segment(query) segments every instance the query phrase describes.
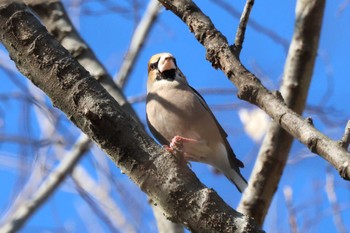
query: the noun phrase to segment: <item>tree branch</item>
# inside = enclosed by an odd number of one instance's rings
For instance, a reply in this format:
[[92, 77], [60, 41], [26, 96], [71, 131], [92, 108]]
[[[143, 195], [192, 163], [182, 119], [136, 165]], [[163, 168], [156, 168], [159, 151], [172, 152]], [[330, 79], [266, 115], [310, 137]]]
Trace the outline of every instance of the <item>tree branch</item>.
[[[311, 0], [299, 0], [296, 13], [296, 21], [295, 30], [286, 61], [282, 84], [280, 88], [282, 95], [287, 106], [298, 114], [302, 113], [305, 106], [306, 100], [316, 58], [323, 16], [325, 1]], [[294, 138], [276, 123], [272, 122], [263, 142], [256, 162], [249, 181], [249, 186], [245, 191], [238, 208], [239, 211], [255, 218], [258, 223], [262, 225], [273, 197], [277, 189], [279, 181], [286, 163], [291, 146]]]
[[348, 121], [346, 126], [344, 134], [342, 138], [339, 142], [340, 146], [341, 146], [346, 150], [348, 149], [350, 142], [350, 121]]
[[22, 203], [13, 215], [8, 219], [6, 219], [6, 223], [0, 228], [0, 233], [7, 233], [18, 232], [25, 223], [34, 212], [47, 200], [60, 184], [64, 181], [66, 176], [70, 174], [70, 173], [84, 153], [89, 149], [90, 140], [84, 135], [78, 139], [77, 146], [70, 153], [66, 154], [64, 158], [60, 163], [41, 184], [39, 188], [35, 192], [34, 196]]
[[254, 4], [254, 0], [247, 0], [244, 8], [236, 34], [235, 40], [234, 44], [238, 58], [242, 49], [244, 39], [246, 28], [249, 18], [250, 13]]
[[321, 133], [298, 114], [287, 107], [280, 95], [268, 91], [255, 76], [244, 67], [234, 53], [228, 44], [227, 39], [216, 29], [211, 21], [192, 1], [188, 0], [168, 1], [170, 0], [158, 0], [168, 9], [169, 9], [187, 24], [191, 32], [193, 32], [196, 38], [206, 49], [206, 59], [211, 62], [214, 68], [220, 68], [230, 80], [238, 89], [238, 98], [251, 102], [263, 110], [276, 122], [294, 137], [304, 144], [313, 152], [321, 156], [336, 168], [344, 179], [350, 180], [350, 154], [337, 144], [339, 143], [333, 141]]
[[[70, 20], [62, 4], [59, 0], [50, 1], [26, 0], [26, 3], [38, 14], [48, 30], [78, 61], [95, 79], [99, 81], [102, 86], [116, 99], [118, 103], [136, 119], [142, 127], [141, 122], [121, 90], [113, 81], [111, 77], [101, 63], [100, 63], [91, 49], [81, 37]], [[156, 19], [161, 5], [155, 0], [151, 0], [141, 21], [134, 34], [129, 50], [118, 74], [117, 80], [122, 88], [127, 80], [132, 68], [139, 53], [143, 43], [154, 22]], [[168, 220], [161, 214], [154, 214], [158, 223], [163, 222], [157, 226], [167, 226], [167, 232], [170, 233], [172, 228], [175, 232], [179, 232], [178, 228], [182, 228], [182, 226], [174, 226], [177, 225]], [[158, 206], [156, 211], [160, 212], [160, 208]]]
[[68, 118], [99, 145], [121, 169], [126, 174], [156, 203], [162, 207], [169, 219], [187, 226], [192, 232], [261, 232], [249, 217], [244, 216], [227, 206], [219, 196], [213, 190], [205, 188], [187, 166], [181, 166], [181, 162], [153, 141], [138, 125], [133, 119], [122, 110], [118, 104], [80, 64], [74, 60], [66, 50], [48, 34], [46, 30], [30, 12], [22, 4], [14, 3], [4, 4], [0, 7], [0, 39], [9, 52], [11, 57], [16, 63], [19, 70], [50, 97], [54, 105], [64, 111]]
[[115, 79], [117, 80], [117, 84], [120, 88], [124, 87], [131, 72], [133, 66], [137, 58], [151, 28], [153, 24], [157, 18], [161, 5], [159, 4], [157, 0], [150, 0], [146, 10], [143, 17], [140, 22], [136, 28], [131, 40], [127, 54], [126, 54], [120, 69], [118, 73], [116, 74]]
[[140, 122], [136, 113], [130, 105], [121, 89], [114, 83], [112, 78], [108, 73], [104, 66], [100, 63], [88, 44], [83, 40], [73, 25], [66, 12], [60, 0], [25, 0], [26, 4], [30, 6], [40, 18], [49, 32], [59, 41], [64, 48], [68, 50], [73, 57], [76, 58], [79, 63], [108, 91], [124, 110], [130, 113], [134, 118]]

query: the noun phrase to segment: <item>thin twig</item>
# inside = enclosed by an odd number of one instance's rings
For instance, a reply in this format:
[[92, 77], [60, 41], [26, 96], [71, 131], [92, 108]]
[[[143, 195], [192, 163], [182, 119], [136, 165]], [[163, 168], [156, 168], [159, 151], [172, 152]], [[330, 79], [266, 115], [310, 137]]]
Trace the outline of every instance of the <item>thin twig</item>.
[[293, 191], [291, 187], [290, 186], [286, 186], [285, 188], [284, 186], [283, 192], [285, 199], [286, 204], [289, 216], [289, 222], [291, 230], [292, 233], [299, 233], [296, 219], [296, 212], [294, 207], [293, 206]]
[[254, 0], [247, 0], [242, 15], [240, 19], [240, 22], [237, 30], [234, 44], [236, 49], [237, 56], [239, 56], [242, 49], [244, 39], [245, 35], [246, 28], [249, 18], [250, 13], [254, 4]]
[[[283, 78], [283, 82], [280, 88], [285, 104], [296, 113], [301, 114], [305, 107], [308, 90], [311, 80], [317, 52], [324, 7], [324, 1], [299, 0], [297, 4], [295, 30], [286, 61]], [[243, 213], [253, 217], [262, 225], [273, 196], [277, 189], [279, 181], [284, 169], [293, 140], [293, 137], [280, 127], [276, 122], [272, 122], [267, 132], [259, 152], [253, 171], [248, 183], [252, 184], [245, 191], [241, 199], [238, 210]]]
[[330, 168], [329, 166], [326, 172], [326, 182], [325, 189], [329, 203], [330, 203], [332, 211], [333, 221], [338, 232], [341, 233], [346, 233], [347, 231], [343, 222], [341, 214], [341, 209], [339, 205], [334, 187], [334, 175], [330, 172]]
[[126, 84], [129, 76], [131, 72], [137, 58], [146, 39], [158, 15], [160, 9], [160, 5], [157, 0], [150, 0], [146, 10], [140, 22], [136, 28], [132, 38], [130, 44], [127, 54], [126, 54], [120, 69], [118, 73], [114, 76], [114, 80], [116, 80], [118, 86], [122, 89]]
[[6, 219], [6, 223], [0, 228], [0, 232], [3, 233], [17, 232], [34, 212], [44, 203], [64, 180], [66, 176], [70, 173], [84, 153], [89, 149], [90, 145], [90, 140], [83, 133], [75, 145], [73, 149], [65, 155], [60, 163], [47, 177], [36, 191], [33, 197], [28, 200], [22, 202], [19, 209], [9, 218], [11, 219]]
[[[257, 21], [252, 18], [250, 18], [249, 23], [249, 27], [264, 35], [265, 35], [277, 43], [281, 45], [284, 49], [286, 52], [288, 49], [289, 41], [284, 38], [276, 33], [276, 32], [269, 28], [264, 26]], [[236, 9], [230, 4], [222, 0], [212, 0], [212, 2], [213, 2], [219, 6], [224, 10], [233, 16], [233, 17], [238, 18], [240, 17], [240, 12]]]
[[339, 142], [339, 143], [343, 148], [347, 150], [350, 143], [350, 119], [347, 123], [344, 134], [342, 138]]

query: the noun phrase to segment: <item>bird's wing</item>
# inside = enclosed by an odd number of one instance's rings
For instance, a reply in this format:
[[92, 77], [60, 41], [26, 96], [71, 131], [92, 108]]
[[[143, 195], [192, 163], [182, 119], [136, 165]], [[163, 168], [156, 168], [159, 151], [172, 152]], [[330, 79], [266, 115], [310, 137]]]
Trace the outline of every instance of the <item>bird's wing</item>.
[[214, 115], [210, 109], [204, 98], [199, 94], [200, 93], [190, 86], [190, 87], [195, 94], [198, 98], [200, 102], [206, 110], [207, 110], [214, 120], [217, 126], [225, 144], [225, 147], [229, 155], [228, 156], [228, 157], [231, 167], [240, 173], [239, 171], [239, 167], [243, 168], [245, 166], [244, 165], [240, 160], [236, 158], [236, 156], [227, 140], [227, 134], [220, 124], [219, 123]]
[[150, 122], [148, 118], [148, 117], [147, 113], [146, 116], [147, 124], [151, 132], [160, 144], [165, 145], [169, 145], [170, 142], [161, 135], [153, 126]]

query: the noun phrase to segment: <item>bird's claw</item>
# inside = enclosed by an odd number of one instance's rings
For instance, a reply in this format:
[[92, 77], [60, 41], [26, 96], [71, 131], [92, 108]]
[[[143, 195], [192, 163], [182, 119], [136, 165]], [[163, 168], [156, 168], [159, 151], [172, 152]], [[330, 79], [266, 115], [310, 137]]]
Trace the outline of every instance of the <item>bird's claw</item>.
[[170, 146], [166, 145], [164, 145], [164, 148], [169, 152], [179, 158], [191, 167], [191, 165], [189, 161], [186, 158], [185, 152], [183, 152], [183, 142], [189, 142], [196, 141], [191, 139], [190, 139], [179, 136], [175, 136], [172, 140], [170, 144]]

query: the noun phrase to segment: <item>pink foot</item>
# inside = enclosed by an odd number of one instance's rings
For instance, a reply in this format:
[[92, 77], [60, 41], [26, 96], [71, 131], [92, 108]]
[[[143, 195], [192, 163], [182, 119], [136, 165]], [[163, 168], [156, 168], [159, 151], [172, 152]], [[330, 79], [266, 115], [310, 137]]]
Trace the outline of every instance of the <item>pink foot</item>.
[[186, 152], [183, 151], [183, 143], [189, 142], [193, 143], [197, 143], [201, 142], [194, 139], [187, 138], [179, 136], [174, 136], [170, 144], [170, 146], [164, 146], [166, 150], [179, 158], [191, 167], [191, 165], [189, 161], [188, 162], [188, 157], [186, 153]]
[[187, 138], [179, 136], [175, 136], [172, 140], [170, 144], [170, 147], [173, 148], [181, 148], [183, 147], [183, 143], [186, 142], [191, 142], [196, 143], [200, 142], [194, 139]]

